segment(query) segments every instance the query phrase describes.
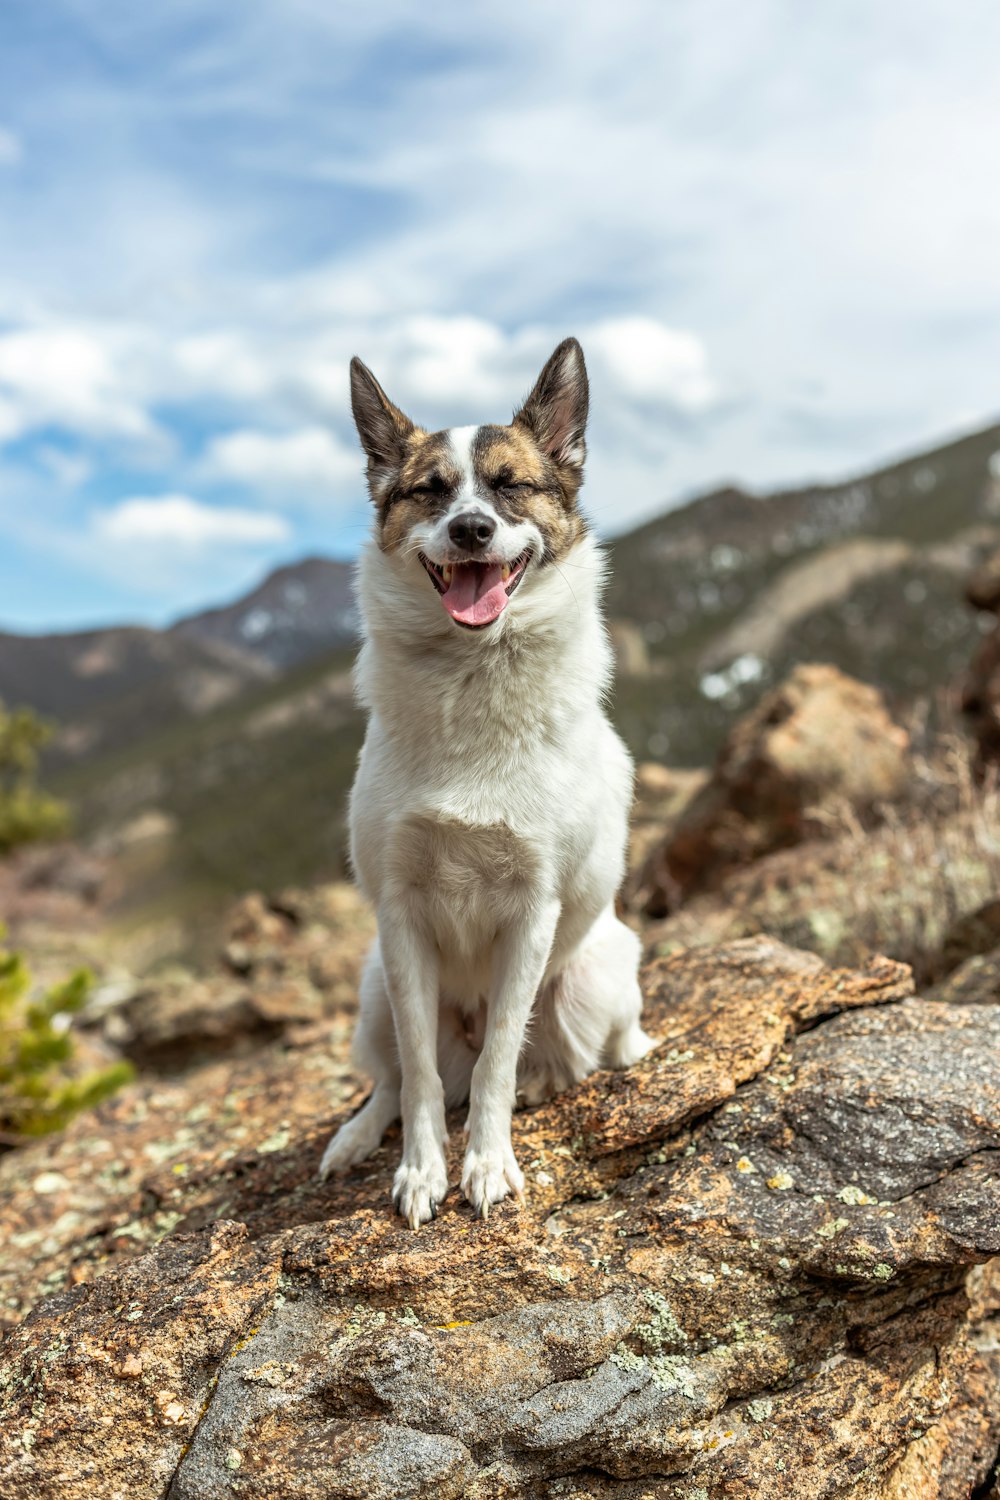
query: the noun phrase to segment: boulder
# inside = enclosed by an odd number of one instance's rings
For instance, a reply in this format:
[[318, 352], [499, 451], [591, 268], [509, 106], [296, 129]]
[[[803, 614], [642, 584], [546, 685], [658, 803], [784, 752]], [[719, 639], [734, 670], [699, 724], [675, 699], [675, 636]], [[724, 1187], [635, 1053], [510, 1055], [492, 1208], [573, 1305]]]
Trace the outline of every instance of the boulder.
[[956, 1004], [977, 1004], [1000, 1005], [1000, 945], [988, 953], [976, 955], [967, 959], [943, 980], [931, 988], [927, 993], [933, 998]]
[[639, 879], [639, 897], [646, 915], [663, 916], [692, 893], [713, 886], [726, 871], [775, 850], [827, 832], [832, 824], [842, 827], [853, 818], [864, 817], [900, 794], [907, 780], [909, 741], [906, 732], [893, 722], [878, 691], [827, 665], [804, 665], [797, 668], [731, 729], [708, 783], [691, 802], [664, 843], [651, 854]]
[[237, 903], [230, 915], [219, 967], [203, 976], [177, 966], [140, 981], [123, 982], [114, 975], [98, 986], [83, 1018], [86, 1025], [99, 1029], [104, 1043], [140, 1066], [169, 1073], [220, 1054], [233, 1055], [277, 1039], [296, 1044], [312, 1035], [312, 1027], [354, 1003], [364, 956], [375, 932], [371, 909], [353, 886], [336, 882], [307, 891], [289, 891], [269, 900], [254, 892]]
[[[3, 1239], [17, 1251], [0, 1266], [9, 1329], [0, 1348], [0, 1491], [7, 1500], [256, 1497], [512, 1500], [521, 1496], [768, 1500], [959, 1500], [986, 1483], [1000, 1443], [1000, 1007], [945, 1005], [917, 998], [905, 967], [877, 958], [860, 970], [830, 970], [815, 956], [760, 938], [663, 958], [644, 971], [649, 1025], [662, 1044], [631, 1071], [596, 1075], [546, 1105], [516, 1114], [513, 1140], [528, 1179], [525, 1205], [501, 1204], [484, 1225], [453, 1192], [436, 1221], [413, 1235], [388, 1208], [399, 1134], [340, 1182], [321, 1185], [314, 1175], [328, 1132], [361, 1098], [344, 1061], [348, 1027], [336, 1028], [332, 1043], [213, 1064], [182, 1080], [136, 1082], [57, 1140], [39, 1142], [0, 1161]], [[461, 1115], [450, 1119], [452, 1181], [461, 1169]]]
[[650, 957], [683, 947], [706, 946], [762, 933], [816, 953], [828, 962], [845, 965], [861, 964], [875, 951], [911, 964], [921, 982], [936, 982], [971, 955], [985, 952], [1000, 943], [1000, 905], [994, 895], [1000, 885], [1000, 849], [990, 821], [992, 800], [986, 792], [960, 797], [957, 804], [932, 817], [924, 808], [901, 810], [900, 816], [877, 827], [781, 849], [726, 874], [716, 889], [697, 894], [666, 918], [645, 924], [643, 938]]

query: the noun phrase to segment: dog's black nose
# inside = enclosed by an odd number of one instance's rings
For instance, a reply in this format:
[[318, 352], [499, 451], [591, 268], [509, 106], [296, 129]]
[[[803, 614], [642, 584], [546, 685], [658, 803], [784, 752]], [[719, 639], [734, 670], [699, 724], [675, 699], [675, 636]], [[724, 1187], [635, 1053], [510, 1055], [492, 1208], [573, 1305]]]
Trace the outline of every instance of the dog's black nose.
[[455, 545], [471, 552], [481, 551], [490, 543], [496, 531], [496, 522], [486, 514], [479, 512], [467, 512], [458, 515], [450, 521], [448, 530], [450, 539]]

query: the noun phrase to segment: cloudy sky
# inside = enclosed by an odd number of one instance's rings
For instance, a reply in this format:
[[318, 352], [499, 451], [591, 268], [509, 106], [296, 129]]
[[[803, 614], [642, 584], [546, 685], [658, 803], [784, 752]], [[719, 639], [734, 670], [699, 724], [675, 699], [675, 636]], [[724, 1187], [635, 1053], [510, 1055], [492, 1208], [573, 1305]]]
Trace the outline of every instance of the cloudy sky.
[[842, 0], [819, 8], [785, 0], [515, 0], [425, 5], [314, 0], [176, 0], [162, 8], [126, 0], [34, 0], [4, 7], [0, 27], [0, 627], [34, 629], [127, 619], [155, 622], [240, 592], [273, 564], [317, 551], [353, 556], [368, 520], [347, 399], [346, 361], [361, 353], [400, 404], [425, 425], [505, 419], [557, 339], [576, 332], [588, 355], [594, 397], [587, 507], [607, 534], [726, 478], [762, 487], [807, 477], [834, 476], [1000, 415], [999, 8], [990, 0]]

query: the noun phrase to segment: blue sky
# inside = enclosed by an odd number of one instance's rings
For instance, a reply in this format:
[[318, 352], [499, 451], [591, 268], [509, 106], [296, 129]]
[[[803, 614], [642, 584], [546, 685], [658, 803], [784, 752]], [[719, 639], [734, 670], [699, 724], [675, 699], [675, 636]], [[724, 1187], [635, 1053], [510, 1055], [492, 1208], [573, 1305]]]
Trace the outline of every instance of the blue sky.
[[994, 170], [1000, 134], [1000, 8], [977, 0], [863, 0], [809, 8], [787, 0], [619, 0], [614, 4], [326, 4], [316, 0], [243, 0], [239, 6], [176, 0], [158, 16], [123, 0], [36, 0], [0, 13], [0, 628], [45, 629], [128, 619], [155, 622], [241, 592], [273, 564], [312, 552], [354, 555], [369, 520], [347, 401], [347, 359], [360, 352], [400, 404], [425, 425], [505, 419], [557, 339], [576, 332], [587, 351], [594, 396], [586, 506], [609, 535], [709, 485], [732, 478], [757, 487], [842, 473], [1000, 415], [1000, 203]]

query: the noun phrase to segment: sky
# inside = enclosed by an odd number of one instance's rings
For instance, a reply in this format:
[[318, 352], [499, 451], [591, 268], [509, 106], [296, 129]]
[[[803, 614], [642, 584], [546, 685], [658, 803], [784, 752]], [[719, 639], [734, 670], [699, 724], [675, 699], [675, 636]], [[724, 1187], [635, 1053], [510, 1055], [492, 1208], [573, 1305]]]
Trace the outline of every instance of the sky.
[[407, 413], [427, 427], [507, 420], [554, 345], [569, 333], [582, 340], [592, 381], [590, 456], [583, 503], [606, 536], [724, 481], [759, 488], [846, 474], [1000, 416], [999, 8], [989, 0], [842, 0], [819, 8], [785, 0], [509, 0], [504, 4], [219, 0], [140, 7], [130, 0], [0, 3], [0, 629], [43, 630], [131, 620], [156, 624], [240, 594], [274, 565], [314, 553], [355, 556], [371, 520], [348, 402], [347, 361], [357, 352]]

